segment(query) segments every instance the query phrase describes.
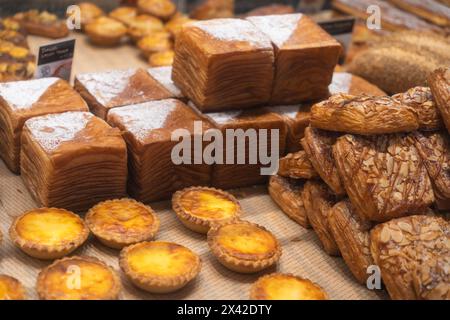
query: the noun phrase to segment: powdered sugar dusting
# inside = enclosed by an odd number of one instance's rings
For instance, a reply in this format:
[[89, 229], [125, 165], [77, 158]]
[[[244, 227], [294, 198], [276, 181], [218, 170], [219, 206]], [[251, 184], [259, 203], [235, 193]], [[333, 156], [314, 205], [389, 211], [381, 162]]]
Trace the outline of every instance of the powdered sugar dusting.
[[231, 122], [242, 114], [242, 111], [237, 110], [235, 111], [218, 112], [212, 113], [208, 113], [207, 116], [208, 116], [212, 119], [218, 124], [225, 124]]
[[214, 20], [200, 21], [191, 23], [190, 25], [200, 29], [207, 33], [216, 39], [224, 41], [242, 41], [247, 42], [257, 47], [264, 48], [272, 47], [270, 41], [265, 35], [249, 22], [241, 19], [212, 19]]
[[273, 43], [278, 47], [282, 47], [290, 38], [296, 29], [299, 21], [303, 14], [288, 14], [286, 15], [274, 15], [264, 16], [250, 17], [246, 19], [251, 22], [259, 29], [268, 36]]
[[332, 83], [328, 86], [331, 95], [337, 94], [340, 93], [349, 93], [350, 86], [351, 84], [352, 76], [350, 73], [342, 72], [335, 72], [333, 75], [332, 79]]
[[13, 110], [18, 110], [29, 109], [33, 104], [39, 100], [39, 99], [52, 84], [53, 84], [60, 79], [53, 77], [51, 78], [45, 78], [32, 80], [11, 82], [5, 83], [0, 84], [0, 95], [8, 104]]
[[109, 112], [109, 117], [114, 116], [120, 118], [126, 129], [135, 136], [137, 140], [143, 142], [152, 130], [163, 128], [168, 117], [175, 109], [177, 105], [177, 100], [171, 99], [166, 99], [168, 100], [152, 101], [138, 104], [115, 108]]
[[172, 77], [172, 67], [170, 66], [166, 66], [164, 67], [148, 68], [148, 73], [161, 84], [171, 93], [176, 97], [183, 97], [182, 93], [178, 87], [174, 84], [171, 77]]
[[65, 113], [53, 114], [32, 118], [26, 121], [25, 125], [30, 131], [33, 137], [46, 152], [51, 152], [58, 148], [63, 143], [74, 139], [76, 135], [86, 127], [90, 119], [94, 117], [90, 112], [66, 112]]
[[83, 84], [90, 94], [94, 96], [99, 103], [103, 105], [107, 105], [111, 100], [115, 98], [121, 93], [122, 93], [128, 84], [131, 76], [136, 73], [136, 69], [128, 69], [126, 70], [114, 70], [102, 72], [94, 73], [88, 73], [77, 75], [77, 79]]
[[285, 106], [279, 106], [269, 107], [269, 110], [280, 115], [286, 116], [290, 118], [295, 119], [298, 113], [301, 106], [299, 105], [287, 105]]

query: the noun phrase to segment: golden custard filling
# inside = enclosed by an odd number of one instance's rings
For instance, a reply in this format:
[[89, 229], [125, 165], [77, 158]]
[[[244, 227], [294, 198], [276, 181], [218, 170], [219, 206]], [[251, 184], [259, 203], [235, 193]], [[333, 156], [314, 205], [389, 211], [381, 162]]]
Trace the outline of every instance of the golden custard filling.
[[180, 199], [180, 206], [182, 210], [191, 215], [206, 220], [221, 220], [235, 217], [238, 213], [239, 209], [237, 204], [222, 194], [213, 190], [191, 190], [184, 193]]
[[22, 285], [15, 279], [11, 277], [3, 275], [0, 275], [0, 300], [21, 300], [25, 298], [24, 295], [24, 291]]

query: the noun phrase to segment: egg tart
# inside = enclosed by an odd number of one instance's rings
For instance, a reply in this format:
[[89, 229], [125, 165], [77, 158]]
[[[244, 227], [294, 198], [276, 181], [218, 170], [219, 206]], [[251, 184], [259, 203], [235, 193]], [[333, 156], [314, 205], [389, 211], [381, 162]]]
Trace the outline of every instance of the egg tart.
[[250, 294], [250, 300], [328, 300], [328, 297], [326, 293], [321, 287], [307, 279], [305, 279], [289, 274], [274, 273], [260, 277], [251, 287]]
[[208, 243], [214, 256], [226, 267], [231, 270], [242, 273], [253, 273], [267, 268], [277, 263], [281, 255], [282, 251], [280, 244], [273, 234], [261, 226], [245, 221], [237, 221], [221, 225], [213, 225], [208, 234]]
[[167, 20], [171, 18], [176, 12], [176, 7], [174, 3], [170, 0], [138, 0], [137, 5], [140, 12], [152, 15], [157, 17], [163, 20]]
[[131, 37], [133, 41], [137, 41], [141, 38], [150, 34], [161, 31], [164, 31], [164, 26], [161, 20], [155, 17], [147, 15], [139, 15], [132, 20], [129, 25], [128, 32], [129, 36]]
[[118, 45], [126, 34], [127, 33], [127, 29], [124, 24], [114, 19], [107, 17], [103, 16], [96, 19], [90, 23], [86, 25], [85, 30], [90, 39], [93, 44], [101, 46], [111, 46]]
[[119, 7], [111, 11], [109, 14], [110, 17], [115, 19], [119, 21], [127, 26], [129, 26], [134, 19], [136, 18], [137, 14], [137, 10], [135, 7], [127, 6], [122, 6], [124, 7]]
[[167, 293], [175, 291], [183, 287], [197, 276], [201, 269], [201, 262], [200, 257], [189, 249], [179, 244], [168, 242], [152, 241], [154, 242], [142, 242], [125, 248], [121, 251], [119, 263], [122, 270], [135, 285], [146, 291], [154, 293]]
[[172, 42], [170, 38], [171, 37], [170, 33], [163, 31], [159, 31], [161, 32], [156, 32], [149, 35], [145, 36], [138, 41], [137, 45], [142, 52], [144, 56], [148, 58], [152, 54], [156, 52], [166, 51], [172, 49]]
[[93, 3], [89, 2], [82, 2], [77, 4], [79, 6], [81, 14], [81, 24], [83, 27], [88, 24], [92, 22], [97, 18], [104, 15], [104, 11], [99, 7]]
[[165, 25], [166, 30], [168, 30], [172, 35], [175, 38], [181, 30], [184, 24], [186, 24], [197, 20], [192, 19], [185, 15], [181, 14], [177, 14], [169, 20]]
[[37, 279], [37, 291], [40, 299], [47, 300], [114, 300], [118, 298], [121, 288], [120, 280], [116, 273], [113, 269], [97, 258], [85, 256], [74, 256], [58, 260], [40, 272]]
[[118, 199], [105, 201], [98, 204], [89, 210], [85, 218], [86, 224], [95, 236], [105, 245], [112, 248], [120, 249], [128, 245], [147, 240], [152, 240], [159, 228], [160, 222], [158, 218], [150, 207], [131, 199]]
[[175, 193], [172, 199], [172, 206], [179, 219], [185, 226], [193, 231], [206, 234], [212, 225], [217, 223], [222, 224], [237, 219], [241, 213], [242, 209], [235, 197], [228, 193], [219, 189], [204, 187], [191, 187], [179, 191]]
[[153, 67], [157, 67], [170, 66], [173, 64], [174, 56], [175, 55], [173, 50], [167, 50], [169, 51], [164, 51], [155, 53], [151, 55], [150, 56], [148, 60], [149, 64]]
[[30, 256], [40, 259], [50, 260], [60, 258], [72, 252], [83, 244], [89, 236], [89, 230], [82, 219], [76, 214], [64, 209], [50, 208], [41, 208], [28, 211], [15, 219], [9, 230], [10, 237], [15, 244], [23, 251]]
[[22, 284], [16, 279], [12, 277], [5, 275], [1, 275], [0, 273], [0, 300], [24, 300], [26, 299], [26, 295], [25, 290]]

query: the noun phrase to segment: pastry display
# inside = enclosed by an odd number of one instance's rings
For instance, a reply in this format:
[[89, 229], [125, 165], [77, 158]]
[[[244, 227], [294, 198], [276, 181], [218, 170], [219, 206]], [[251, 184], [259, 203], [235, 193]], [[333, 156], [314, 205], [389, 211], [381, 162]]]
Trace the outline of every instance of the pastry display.
[[287, 216], [305, 228], [309, 228], [310, 226], [301, 194], [304, 182], [288, 178], [283, 177], [279, 175], [274, 175], [270, 177], [268, 189], [269, 194], [274, 202], [276, 203]]
[[125, 25], [118, 21], [114, 19], [105, 16], [101, 16], [91, 22], [85, 26], [85, 30], [91, 42], [96, 45], [103, 46], [114, 46], [119, 44], [127, 32]]
[[91, 2], [81, 2], [76, 5], [79, 7], [81, 16], [81, 25], [84, 27], [92, 22], [96, 19], [105, 14], [103, 10], [95, 4]]
[[26, 121], [22, 132], [21, 161], [22, 180], [39, 206], [58, 207], [77, 212], [84, 212], [95, 204], [104, 200], [124, 197], [126, 193], [127, 169], [127, 154], [126, 145], [118, 129], [112, 128], [104, 121], [87, 112], [67, 112], [63, 113], [47, 115], [32, 118]]
[[169, 32], [170, 32], [173, 38], [175, 39], [181, 30], [183, 26], [184, 25], [191, 22], [195, 21], [196, 20], [192, 19], [185, 15], [181, 14], [175, 14], [165, 25], [165, 29]]
[[448, 270], [450, 246], [450, 224], [442, 218], [422, 215], [401, 218], [377, 225], [371, 232], [371, 252], [375, 262], [380, 268], [383, 281], [391, 298], [396, 300], [400, 299], [415, 300], [419, 299], [440, 300], [450, 300], [450, 280]]
[[450, 9], [447, 5], [443, 4], [436, 0], [388, 0], [393, 4], [399, 8], [412, 13], [437, 25], [446, 27], [450, 26]]
[[289, 5], [279, 4], [273, 3], [275, 4], [265, 5], [267, 6], [258, 7], [250, 11], [245, 14], [246, 17], [255, 16], [277, 15], [288, 14], [292, 14], [295, 12], [295, 8]]
[[159, 32], [164, 31], [164, 26], [161, 20], [155, 17], [147, 15], [138, 15], [131, 21], [128, 27], [128, 33], [132, 40], [137, 41], [143, 37], [151, 34], [155, 32]]
[[16, 279], [10, 276], [2, 274], [0, 274], [0, 301], [3, 300], [26, 300], [26, 294], [25, 289], [21, 283]]
[[29, 11], [18, 13], [14, 16], [15, 20], [19, 21], [29, 34], [51, 38], [57, 39], [58, 38], [62, 38], [68, 36], [69, 31], [64, 20], [59, 20], [57, 16], [47, 11], [29, 10]]
[[328, 187], [323, 182], [310, 180], [305, 183], [302, 193], [303, 204], [309, 221], [312, 227], [316, 233], [323, 246], [325, 252], [333, 256], [339, 256], [340, 252], [332, 233], [328, 219], [331, 209], [337, 201], [336, 198]]
[[250, 299], [253, 300], [328, 300], [328, 295], [321, 287], [307, 279], [289, 274], [274, 273], [260, 277], [251, 287], [250, 292]]
[[359, 217], [355, 212], [349, 200], [343, 200], [332, 207], [328, 214], [328, 222], [331, 233], [344, 260], [357, 281], [364, 285], [367, 281], [369, 275], [367, 272], [369, 266], [374, 265], [370, 250], [370, 231], [372, 227], [372, 223]]
[[137, 43], [138, 48], [141, 50], [143, 55], [148, 58], [152, 54], [158, 52], [170, 50], [172, 49], [172, 42], [170, 38], [171, 37], [170, 33], [166, 32], [156, 32], [149, 35], [142, 37]]
[[333, 154], [338, 171], [353, 206], [360, 217], [371, 221], [382, 222], [401, 217], [412, 213], [423, 212], [434, 202], [434, 196], [431, 184], [426, 168], [421, 159], [418, 151], [410, 140], [408, 135], [400, 134], [365, 137], [347, 134], [339, 138], [333, 147]]
[[352, 74], [345, 72], [334, 72], [333, 75], [332, 81], [328, 88], [330, 95], [334, 95], [340, 93], [352, 95], [359, 95], [364, 94], [372, 96], [384, 96], [387, 94], [376, 86], [370, 83], [362, 78]]
[[182, 32], [178, 35], [175, 47], [175, 54], [172, 77], [174, 82], [191, 101], [202, 111], [217, 111], [234, 108], [244, 108], [267, 103], [270, 99], [273, 80], [273, 70], [274, 54], [270, 40], [250, 22], [237, 19], [216, 19], [190, 23], [184, 26]]
[[174, 59], [175, 54], [173, 50], [166, 50], [168, 51], [163, 51], [151, 54], [148, 60], [149, 64], [153, 67], [157, 67], [172, 66]]
[[234, 196], [224, 191], [218, 189], [205, 187], [191, 187], [176, 192], [172, 198], [172, 207], [179, 219], [185, 226], [193, 231], [206, 234], [214, 224], [222, 224], [231, 221], [237, 220], [241, 214], [242, 210], [240, 205]]
[[[145, 203], [170, 198], [174, 192], [188, 186], [209, 184], [211, 175], [211, 166], [204, 164], [192, 164], [184, 163], [177, 165], [172, 159], [173, 148], [180, 142], [171, 140], [172, 132], [177, 129], [182, 129], [189, 134], [191, 139], [199, 134], [194, 132], [194, 121], [202, 121], [202, 130], [204, 131], [212, 127], [208, 122], [190, 108], [180, 101], [172, 99], [166, 100], [155, 101], [111, 109], [108, 115], [108, 122], [112, 125], [119, 128], [128, 145], [129, 171], [128, 192], [134, 198]], [[188, 159], [189, 163], [193, 162], [194, 155]]]
[[27, 47], [20, 46], [11, 41], [0, 39], [0, 82], [5, 82], [23, 80], [29, 79], [33, 77], [36, 68], [35, 57]]
[[340, 178], [332, 153], [332, 147], [339, 135], [339, 134], [310, 127], [305, 129], [305, 136], [301, 140], [301, 144], [314, 168], [323, 180], [336, 195], [344, 195], [345, 191]]
[[128, 278], [137, 286], [146, 291], [154, 293], [169, 293], [181, 289], [194, 279], [200, 273], [201, 267], [201, 261], [199, 256], [189, 249], [181, 245], [175, 243], [155, 241], [153, 242], [142, 242], [125, 248], [121, 251], [119, 263], [121, 268]]
[[301, 14], [294, 14], [290, 15], [275, 15], [246, 18], [270, 39], [274, 47], [275, 55], [275, 71], [272, 92], [270, 100], [272, 104], [278, 105], [299, 103], [305, 101], [326, 97], [328, 93], [328, 86], [331, 82], [334, 68], [337, 63], [341, 48], [340, 43], [322, 29], [310, 18]]
[[351, 133], [363, 135], [369, 135], [413, 131], [419, 129], [419, 122], [416, 111], [407, 105], [387, 96], [376, 97], [363, 95], [355, 96], [347, 94], [338, 94], [332, 96], [328, 99], [312, 106], [310, 122], [311, 126], [322, 129], [332, 131]]
[[114, 300], [118, 299], [121, 289], [121, 285], [119, 277], [113, 269], [97, 258], [86, 256], [73, 256], [57, 260], [52, 264], [42, 269], [38, 276], [36, 288], [40, 299], [45, 300]]
[[173, 83], [172, 78], [172, 67], [170, 66], [164, 66], [162, 67], [155, 67], [147, 69], [147, 71], [150, 75], [152, 77], [162, 85], [165, 89], [171, 93], [171, 98], [176, 98], [181, 100], [185, 100], [184, 96], [180, 89]]
[[165, 87], [152, 77], [143, 69], [114, 70], [102, 72], [79, 74], [75, 77], [75, 88], [87, 102], [91, 111], [100, 118], [106, 119], [109, 111], [113, 108], [128, 105], [150, 101], [171, 98], [173, 95]]
[[49, 208], [41, 208], [28, 211], [15, 219], [9, 230], [10, 237], [15, 244], [18, 247], [27, 254], [35, 258], [47, 260], [51, 260], [60, 258], [69, 254], [82, 245], [87, 239], [89, 234], [89, 230], [81, 218], [77, 215], [69, 211], [63, 209]]
[[57, 78], [44, 78], [34, 80], [5, 83], [0, 83], [0, 155], [9, 169], [15, 173], [19, 172], [20, 139], [23, 126], [26, 120], [36, 116], [67, 111], [87, 111], [88, 109], [86, 104], [79, 94], [65, 81]]
[[450, 134], [450, 72], [450, 68], [441, 68], [436, 70], [428, 77], [428, 81], [434, 98], [437, 106], [444, 121], [446, 128]]
[[170, 0], [138, 0], [137, 3], [138, 10], [142, 13], [151, 15], [163, 20], [167, 20], [171, 18], [176, 12], [176, 7], [174, 3]]
[[305, 151], [302, 150], [295, 153], [291, 153], [280, 159], [279, 163], [279, 167], [278, 174], [284, 177], [296, 179], [310, 179], [318, 176], [318, 174], [314, 168]]
[[107, 200], [96, 205], [88, 211], [85, 218], [86, 224], [99, 241], [110, 248], [120, 249], [128, 245], [134, 244], [143, 241], [152, 240], [159, 229], [160, 224], [159, 219], [150, 207], [131, 199], [123, 199]]
[[130, 26], [131, 24], [137, 16], [138, 15], [137, 10], [137, 8], [129, 6], [122, 6], [124, 7], [119, 7], [111, 11], [109, 14], [110, 17], [119, 21], [125, 25]]
[[26, 35], [27, 35], [25, 30], [19, 22], [10, 17], [5, 18], [0, 18], [0, 40], [2, 40], [10, 42], [17, 46], [21, 47], [28, 48], [28, 44]]
[[245, 221], [238, 221], [220, 225], [214, 225], [207, 234], [208, 244], [213, 254], [218, 260], [223, 265], [230, 270], [241, 273], [254, 273], [270, 267], [278, 262], [282, 252], [281, 246], [273, 234], [261, 226]]
[[234, 15], [234, 6], [235, 0], [203, 0], [191, 11], [190, 16], [191, 18], [199, 20], [206, 20], [218, 18], [232, 18]]

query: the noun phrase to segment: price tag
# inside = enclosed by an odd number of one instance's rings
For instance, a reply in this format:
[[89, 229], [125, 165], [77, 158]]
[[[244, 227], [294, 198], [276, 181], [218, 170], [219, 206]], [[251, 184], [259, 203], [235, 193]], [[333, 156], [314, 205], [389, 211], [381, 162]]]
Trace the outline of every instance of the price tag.
[[352, 37], [353, 28], [355, 21], [355, 17], [343, 17], [345, 18], [340, 18], [329, 20], [324, 21], [320, 21], [318, 24], [326, 31], [336, 39], [342, 44], [344, 48], [344, 52], [348, 52], [347, 51], [351, 43]]
[[75, 46], [75, 39], [71, 39], [56, 43], [41, 46], [39, 49], [36, 78], [57, 77], [64, 79], [68, 81], [70, 80], [73, 59]]

